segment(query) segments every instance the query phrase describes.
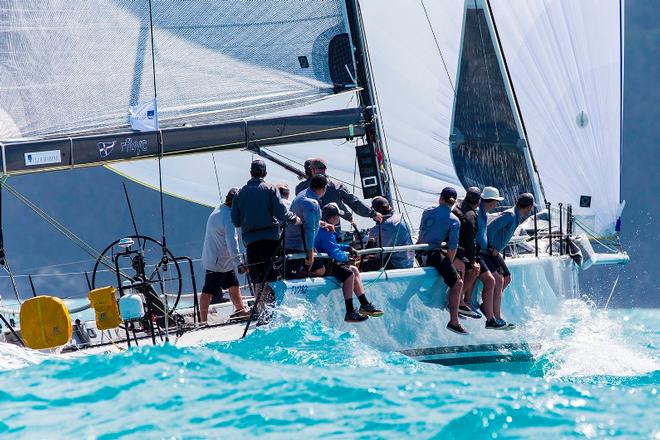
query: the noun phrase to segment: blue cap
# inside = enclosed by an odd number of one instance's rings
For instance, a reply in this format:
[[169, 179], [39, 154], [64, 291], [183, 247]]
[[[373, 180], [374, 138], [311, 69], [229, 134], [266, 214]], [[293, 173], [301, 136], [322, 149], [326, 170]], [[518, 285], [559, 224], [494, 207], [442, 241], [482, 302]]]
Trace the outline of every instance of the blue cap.
[[441, 198], [446, 201], [452, 203], [458, 198], [457, 191], [452, 187], [445, 187], [442, 191], [440, 195]]

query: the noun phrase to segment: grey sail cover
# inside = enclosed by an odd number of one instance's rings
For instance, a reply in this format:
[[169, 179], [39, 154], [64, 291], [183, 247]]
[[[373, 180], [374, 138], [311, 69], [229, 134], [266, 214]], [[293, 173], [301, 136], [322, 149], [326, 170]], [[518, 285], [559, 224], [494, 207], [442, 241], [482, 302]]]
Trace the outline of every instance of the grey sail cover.
[[[240, 0], [152, 0], [153, 30], [158, 114], [161, 127], [232, 120], [308, 104], [350, 86], [354, 74], [352, 60], [347, 57], [347, 26], [339, 0], [257, 0], [248, 2]], [[68, 135], [98, 131], [125, 130], [128, 126], [128, 107], [154, 98], [148, 0], [0, 0], [0, 141]]]

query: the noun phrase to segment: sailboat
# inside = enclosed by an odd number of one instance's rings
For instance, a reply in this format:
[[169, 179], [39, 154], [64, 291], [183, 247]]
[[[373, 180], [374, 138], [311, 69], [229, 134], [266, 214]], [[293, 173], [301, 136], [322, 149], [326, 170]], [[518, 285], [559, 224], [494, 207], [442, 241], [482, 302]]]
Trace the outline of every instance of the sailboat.
[[[571, 1], [433, 0], [379, 2], [375, 0], [311, 0], [304, 2], [262, 1], [247, 7], [243, 1], [185, 2], [101, 0], [85, 3], [52, 1], [8, 2], [2, 21], [10, 36], [0, 95], [0, 140], [3, 176], [102, 165], [166, 193], [211, 206], [217, 204], [218, 192], [245, 181], [251, 157], [258, 154], [270, 162], [269, 181], [290, 181], [308, 156], [329, 157], [329, 175], [361, 192], [365, 199], [385, 195], [415, 230], [424, 208], [435, 204], [441, 187], [497, 186], [510, 206], [520, 192], [531, 192], [539, 203], [535, 222], [522, 224], [506, 255], [514, 280], [505, 293], [503, 312], [520, 326], [515, 332], [488, 332], [478, 320], [465, 323], [471, 335], [457, 336], [443, 329], [447, 317], [445, 288], [435, 271], [420, 267], [363, 274], [370, 295], [384, 310], [387, 317], [353, 328], [341, 321], [341, 291], [332, 278], [277, 281], [273, 286], [279, 301], [303, 300], [313, 305], [324, 325], [357, 331], [363, 340], [380, 349], [400, 351], [418, 360], [451, 365], [473, 365], [525, 360], [534, 355], [536, 317], [557, 314], [560, 299], [579, 295], [579, 272], [594, 264], [624, 264], [629, 260], [617, 239], [621, 222], [620, 177], [623, 77], [623, 5], [618, 1]], [[164, 231], [159, 239], [135, 235], [131, 246], [117, 238], [98, 256], [97, 268], [105, 266], [118, 292], [140, 287], [125, 285], [117, 255], [135, 251], [148, 241], [178, 271], [189, 262], [168, 249]], [[198, 329], [193, 306], [182, 324], [165, 319], [161, 334], [178, 333], [175, 341], [185, 344], [242, 337], [245, 325], [234, 324]], [[76, 353], [111, 351], [144, 340], [156, 344], [155, 327], [138, 338], [126, 326], [99, 347], [73, 340], [63, 345]], [[153, 130], [130, 131], [127, 109], [152, 101]], [[103, 331], [95, 332], [96, 320], [86, 326], [102, 338]], [[119, 32], [107, 22], [122, 23]]]

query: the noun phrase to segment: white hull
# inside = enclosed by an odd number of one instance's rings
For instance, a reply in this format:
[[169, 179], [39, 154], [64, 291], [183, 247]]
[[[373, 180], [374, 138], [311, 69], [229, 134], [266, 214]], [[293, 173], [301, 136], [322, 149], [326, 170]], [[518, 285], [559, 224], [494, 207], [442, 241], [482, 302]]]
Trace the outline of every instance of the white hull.
[[[508, 362], [528, 362], [532, 360], [539, 341], [543, 339], [547, 321], [559, 313], [560, 298], [571, 298], [578, 294], [577, 267], [567, 256], [524, 256], [508, 259], [507, 263], [512, 273], [512, 282], [505, 292], [502, 304], [504, 318], [517, 324], [516, 330], [502, 331], [485, 329], [485, 319], [466, 319], [461, 322], [471, 334], [458, 336], [445, 328], [449, 318], [446, 287], [433, 268], [418, 268], [368, 273], [362, 275], [369, 299], [386, 312], [382, 318], [371, 318], [361, 324], [351, 324], [343, 322], [344, 310], [343, 297], [339, 283], [332, 277], [277, 282], [273, 284], [278, 302], [286, 306], [302, 302], [323, 324], [341, 331], [355, 331], [365, 343], [385, 351], [398, 351], [420, 361], [450, 365], [470, 366]], [[237, 340], [243, 336], [245, 323], [228, 324], [228, 318], [233, 309], [231, 302], [212, 306], [209, 316], [210, 326], [191, 330], [178, 337], [170, 333], [169, 343], [179, 346], [196, 346], [208, 343]], [[60, 351], [58, 355], [67, 356], [119, 352], [128, 349], [125, 331], [118, 329], [97, 333], [93, 341], [94, 346]], [[138, 339], [138, 346], [153, 345], [151, 336]], [[188, 322], [192, 322], [192, 309], [180, 310]], [[163, 344], [163, 338], [158, 337], [155, 344]], [[480, 284], [475, 290], [475, 296], [480, 295]], [[253, 331], [256, 324], [252, 324], [249, 331]], [[94, 324], [87, 321], [88, 329]], [[136, 347], [133, 340], [130, 347]]]

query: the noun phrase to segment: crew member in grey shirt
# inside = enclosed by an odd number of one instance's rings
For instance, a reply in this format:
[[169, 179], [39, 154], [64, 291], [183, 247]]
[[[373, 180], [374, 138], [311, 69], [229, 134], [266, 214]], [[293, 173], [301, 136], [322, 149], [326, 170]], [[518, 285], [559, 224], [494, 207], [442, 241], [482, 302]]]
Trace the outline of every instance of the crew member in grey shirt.
[[230, 317], [234, 319], [249, 317], [241, 296], [238, 279], [235, 271], [237, 267], [240, 274], [245, 271], [237, 239], [237, 232], [231, 220], [231, 207], [234, 199], [238, 192], [238, 188], [231, 188], [228, 192], [224, 203], [215, 209], [208, 218], [201, 260], [202, 265], [205, 270], [205, 279], [200, 300], [200, 319], [203, 324], [207, 322], [209, 306], [214, 296], [222, 296], [223, 289], [228, 289], [235, 311]]
[[[378, 222], [382, 222], [382, 215], [366, 205], [350, 192], [343, 184], [334, 182], [329, 179], [327, 189], [325, 194], [319, 201], [320, 206], [324, 206], [330, 203], [336, 203], [339, 208], [343, 213], [342, 218], [351, 223], [353, 227], [358, 228], [352, 214], [346, 207], [347, 204], [357, 215], [364, 217], [371, 218]], [[310, 160], [311, 175], [322, 174], [326, 175], [327, 167], [325, 160], [318, 158]], [[311, 177], [296, 186], [296, 194], [298, 194], [308, 187]]]
[[[371, 228], [369, 235], [369, 239], [374, 241], [376, 247], [387, 247], [413, 245], [409, 227], [403, 219], [401, 215], [394, 212], [386, 198], [382, 197], [377, 197], [372, 200], [372, 208], [383, 216], [383, 221]], [[409, 268], [413, 267], [414, 257], [414, 252], [411, 250], [385, 254], [384, 260], [386, 269], [396, 269]]]

